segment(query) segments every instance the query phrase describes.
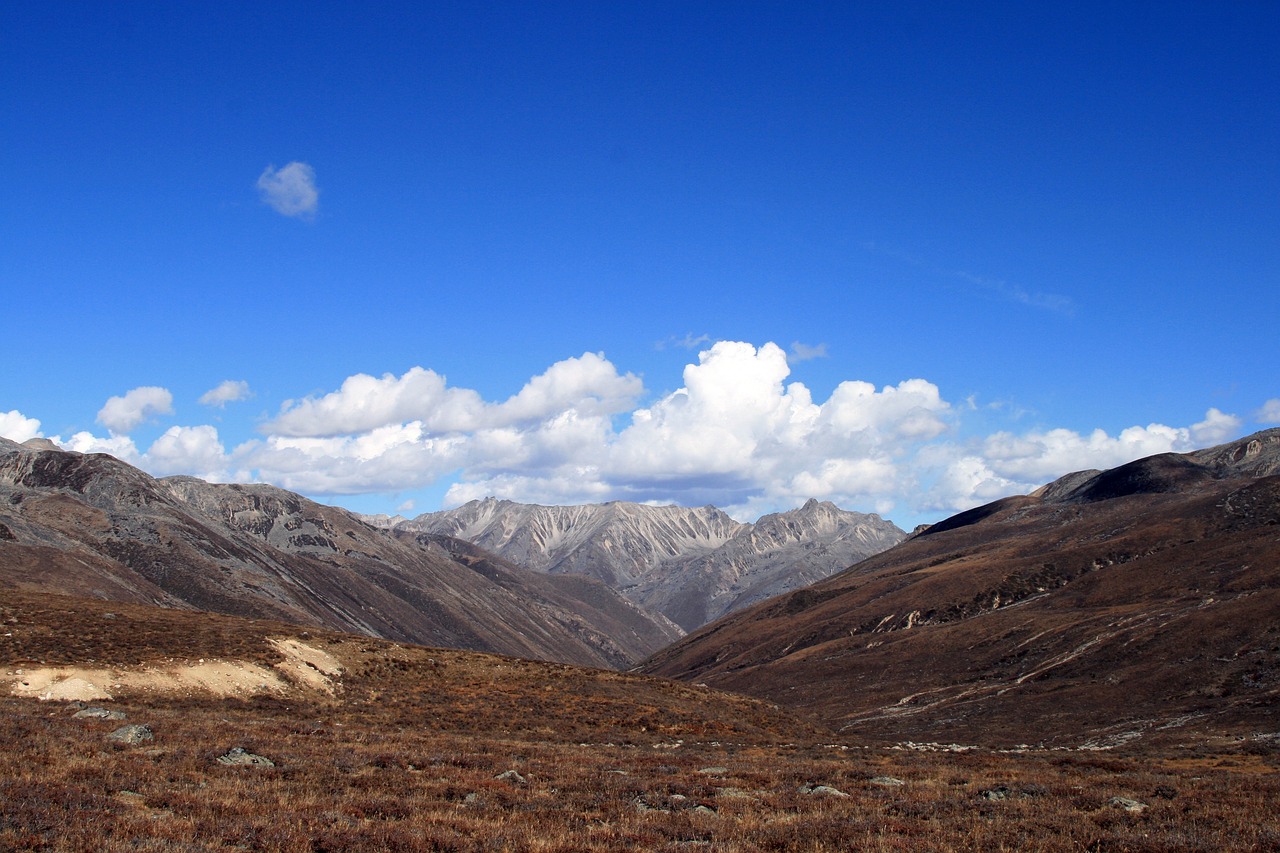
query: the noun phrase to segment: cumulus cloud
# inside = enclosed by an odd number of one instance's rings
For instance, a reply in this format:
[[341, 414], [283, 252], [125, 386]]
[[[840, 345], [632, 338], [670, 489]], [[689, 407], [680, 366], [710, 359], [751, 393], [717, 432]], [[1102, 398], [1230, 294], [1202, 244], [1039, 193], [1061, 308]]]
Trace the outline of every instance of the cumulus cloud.
[[1000, 431], [985, 438], [974, 447], [960, 448], [944, 445], [929, 448], [916, 459], [919, 470], [934, 469], [938, 477], [920, 508], [933, 511], [960, 511], [1007, 495], [1024, 493], [1070, 472], [1094, 469], [1105, 470], [1143, 457], [1168, 452], [1185, 452], [1229, 440], [1237, 434], [1242, 423], [1239, 418], [1210, 407], [1203, 420], [1188, 427], [1172, 427], [1161, 424], [1128, 427], [1114, 436], [1098, 428], [1085, 435], [1065, 428], [1016, 434]]
[[87, 431], [81, 431], [72, 435], [69, 439], [55, 442], [66, 450], [81, 453], [106, 453], [132, 465], [141, 465], [143, 461], [142, 456], [132, 438], [126, 435], [112, 435], [104, 438], [94, 435]]
[[127, 434], [142, 423], [157, 415], [172, 414], [172, 394], [165, 388], [153, 386], [142, 386], [128, 391], [122, 396], [112, 396], [97, 414], [97, 421], [108, 428], [114, 434], [120, 435]]
[[143, 463], [151, 473], [160, 476], [175, 474], [188, 474], [212, 481], [220, 481], [226, 478], [227, 456], [216, 429], [208, 425], [193, 426], [174, 426], [165, 431], [149, 448]]
[[1262, 407], [1254, 413], [1254, 418], [1256, 422], [1263, 424], [1280, 424], [1280, 398], [1273, 398], [1265, 402]]
[[223, 408], [227, 403], [240, 401], [246, 399], [251, 395], [248, 382], [240, 380], [226, 380], [199, 397], [198, 402], [205, 405]]
[[284, 216], [307, 219], [314, 216], [318, 208], [319, 191], [315, 182], [315, 173], [311, 166], [303, 162], [293, 161], [277, 170], [273, 164], [267, 167], [259, 177], [256, 184], [262, 201]]
[[[1103, 430], [1037, 429], [975, 434], [965, 420], [980, 411], [972, 401], [953, 404], [929, 381], [918, 377], [879, 387], [859, 380], [842, 381], [824, 401], [791, 377], [790, 354], [776, 345], [720, 341], [702, 349], [685, 367], [677, 390], [646, 400], [642, 381], [595, 352], [556, 362], [505, 399], [488, 400], [475, 390], [449, 386], [442, 374], [417, 366], [399, 375], [354, 374], [329, 393], [286, 402], [257, 438], [228, 451], [211, 425], [170, 427], [144, 451], [125, 433], [145, 418], [171, 410], [171, 396], [162, 388], [139, 388], [109, 402], [98, 417], [111, 431], [105, 439], [82, 431], [63, 443], [72, 450], [110, 453], [156, 474], [188, 473], [218, 481], [262, 480], [311, 495], [396, 494], [452, 481], [445, 500], [451, 504], [489, 495], [540, 503], [576, 503], [616, 499], [721, 506], [740, 519], [795, 506], [812, 496], [851, 508], [876, 511], [909, 525], [1037, 487], [1070, 471], [1112, 467], [1155, 452], [1181, 452], [1228, 440], [1242, 427], [1240, 417], [1211, 408], [1192, 426], [1136, 425], [1112, 434]], [[0, 430], [28, 436], [39, 431], [38, 422], [13, 412], [0, 416]], [[247, 390], [226, 382], [201, 401], [230, 399]]]
[[524, 421], [533, 422], [571, 410], [581, 414], [614, 414], [628, 409], [643, 389], [642, 382], [632, 374], [621, 375], [601, 354], [587, 353], [580, 357], [563, 360], [529, 381], [517, 394], [501, 404], [488, 403], [474, 390], [448, 387], [444, 376], [418, 366], [397, 377], [389, 373], [377, 378], [362, 373], [347, 378], [339, 390], [318, 398], [286, 401], [279, 415], [263, 427], [265, 433], [292, 436], [334, 436], [360, 432], [396, 423], [417, 422], [425, 432], [434, 434], [471, 431], [507, 426]]
[[[873, 503], [875, 494], [901, 484], [904, 476], [894, 456], [919, 441], [945, 430], [950, 408], [930, 383], [916, 379], [878, 390], [865, 383], [844, 383], [825, 403], [817, 404], [804, 384], [784, 382], [790, 373], [785, 352], [771, 342], [758, 348], [746, 343], [721, 341], [700, 353], [698, 363], [685, 366], [683, 386], [648, 406], [632, 412], [630, 424], [615, 432], [607, 421], [582, 419], [569, 423], [545, 422], [538, 430], [518, 436], [524, 447], [535, 440], [544, 452], [528, 458], [532, 464], [495, 465], [491, 454], [476, 458], [465, 471], [464, 482], [449, 493], [454, 501], [469, 494], [512, 494], [518, 489], [536, 493], [546, 501], [559, 486], [581, 499], [613, 497], [727, 505], [756, 505], [762, 493], [783, 504], [814, 496]], [[558, 455], [545, 452], [554, 437], [576, 450]], [[573, 429], [580, 434], [566, 442], [561, 431]]]
[[1204, 420], [1191, 426], [1189, 431], [1191, 439], [1198, 446], [1210, 445], [1222, 443], [1237, 435], [1242, 425], [1241, 419], [1236, 416], [1224, 413], [1215, 408], [1210, 408], [1207, 412]]
[[42, 437], [39, 420], [25, 417], [17, 409], [6, 412], [0, 412], [0, 436], [19, 443], [38, 437]]

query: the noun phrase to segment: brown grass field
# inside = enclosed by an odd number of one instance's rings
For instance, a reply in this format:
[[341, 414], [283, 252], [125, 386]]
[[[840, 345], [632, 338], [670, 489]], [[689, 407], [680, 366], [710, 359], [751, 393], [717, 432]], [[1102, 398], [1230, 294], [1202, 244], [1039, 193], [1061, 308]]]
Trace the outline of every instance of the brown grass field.
[[[35, 595], [5, 595], [0, 610], [0, 850], [155, 851], [706, 850], [710, 851], [963, 850], [1209, 851], [1280, 849], [1280, 753], [1249, 743], [1191, 742], [1159, 754], [1060, 750], [1018, 753], [862, 747], [765, 703], [661, 679], [386, 642], [275, 623]], [[283, 690], [220, 697], [200, 688], [105, 688], [114, 698], [77, 703], [10, 695], [10, 688], [36, 669], [75, 665], [138, 672], [219, 660], [274, 668], [286, 660], [271, 638], [291, 638], [342, 662], [331, 693], [290, 683]], [[153, 731], [154, 739], [126, 747], [106, 739], [123, 722], [73, 716], [86, 705], [116, 710]], [[267, 757], [273, 767], [224, 767], [217, 758], [236, 746]], [[808, 792], [822, 784], [842, 793]], [[1115, 797], [1139, 802], [1139, 812]]]

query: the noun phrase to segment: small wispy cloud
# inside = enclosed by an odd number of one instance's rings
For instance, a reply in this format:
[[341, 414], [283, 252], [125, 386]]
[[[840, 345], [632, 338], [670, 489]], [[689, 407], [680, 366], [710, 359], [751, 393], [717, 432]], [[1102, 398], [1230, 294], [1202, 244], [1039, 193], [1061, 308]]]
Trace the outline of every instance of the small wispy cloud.
[[1075, 304], [1070, 298], [1056, 294], [1029, 291], [1019, 285], [999, 279], [976, 275], [962, 271], [951, 271], [949, 275], [968, 282], [1008, 300], [1032, 307], [1044, 309], [1071, 316], [1075, 314]]
[[259, 177], [256, 184], [262, 201], [284, 216], [309, 219], [317, 213], [319, 192], [315, 180], [315, 172], [311, 166], [303, 162], [293, 161], [278, 169], [273, 164], [267, 167]]
[[222, 408], [228, 403], [240, 401], [248, 398], [251, 394], [248, 382], [240, 380], [225, 380], [216, 387], [203, 394], [198, 400], [200, 404]]
[[687, 333], [682, 337], [671, 336], [664, 340], [656, 341], [655, 349], [662, 351], [668, 348], [675, 348], [693, 350], [711, 342], [710, 335], [704, 334], [695, 336], [691, 333]]
[[1075, 316], [1076, 305], [1070, 297], [1058, 294], [1030, 290], [1019, 284], [990, 276], [974, 274], [966, 271], [944, 267], [907, 253], [871, 242], [866, 242], [861, 245], [866, 251], [892, 258], [940, 277], [961, 281], [985, 291], [997, 297], [1031, 307], [1050, 311], [1067, 316]]
[[828, 357], [827, 343], [821, 343], [814, 345], [809, 345], [796, 341], [791, 344], [789, 361], [795, 363], [815, 359]]

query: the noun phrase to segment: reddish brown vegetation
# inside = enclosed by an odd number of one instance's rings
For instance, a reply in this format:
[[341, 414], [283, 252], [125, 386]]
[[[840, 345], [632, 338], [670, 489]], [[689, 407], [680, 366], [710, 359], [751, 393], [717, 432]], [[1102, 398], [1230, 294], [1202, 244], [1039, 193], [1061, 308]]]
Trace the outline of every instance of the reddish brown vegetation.
[[[1280, 510], [1280, 476], [1215, 479], [1179, 457], [1159, 457], [1111, 471], [1067, 498], [1017, 497], [972, 510], [826, 581], [715, 623], [653, 657], [645, 671], [755, 695], [817, 716], [848, 734], [881, 744], [910, 739], [1000, 746], [1114, 744], [1140, 738], [1156, 747], [1214, 737], [1249, 737], [1280, 732]], [[1204, 476], [1189, 478], [1188, 465]]]
[[[280, 659], [268, 637], [291, 636], [336, 655], [346, 667], [337, 696], [296, 691], [286, 696], [221, 701], [202, 695], [139, 694], [101, 703], [153, 728], [155, 740], [127, 748], [104, 739], [120, 722], [74, 718], [69, 704], [3, 697], [0, 709], [0, 850], [199, 851], [658, 850], [777, 851], [1011, 849], [1120, 851], [1270, 849], [1280, 845], [1280, 760], [1265, 749], [1208, 756], [1187, 751], [1170, 758], [1063, 752], [959, 754], [859, 748], [760, 702], [652, 678], [461, 652], [432, 650], [271, 623], [77, 600], [18, 595], [0, 605], [1, 672], [23, 665], [84, 663], [87, 655], [117, 665], [200, 656], [274, 663]], [[275, 768], [225, 767], [216, 758], [237, 745], [274, 760]], [[1146, 804], [1140, 813], [1125, 811], [1116, 796]], [[849, 796], [801, 792], [825, 784]], [[497, 778], [512, 769], [524, 780]], [[885, 775], [904, 784], [876, 784]]]

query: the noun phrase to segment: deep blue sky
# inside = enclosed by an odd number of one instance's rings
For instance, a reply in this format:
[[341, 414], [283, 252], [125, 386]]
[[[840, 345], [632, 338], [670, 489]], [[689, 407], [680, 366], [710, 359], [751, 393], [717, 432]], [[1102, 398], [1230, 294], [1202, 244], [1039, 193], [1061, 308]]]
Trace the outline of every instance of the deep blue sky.
[[[154, 471], [273, 481], [369, 511], [415, 501], [415, 512], [483, 493], [548, 502], [620, 497], [738, 505], [741, 514], [791, 505], [806, 485], [845, 505], [911, 521], [1140, 451], [1189, 448], [1280, 422], [1276, 321], [1280, 228], [1280, 5], [1265, 2], [1097, 4], [440, 3], [420, 4], [6, 4], [0, 11], [0, 165], [0, 280], [8, 317], [0, 344], [0, 408], [13, 435], [40, 433], [81, 449], [110, 449]], [[422, 421], [429, 399], [347, 432], [322, 419], [299, 429], [336, 441], [286, 465], [271, 455], [286, 401], [321, 400], [355, 373], [398, 378], [421, 366], [496, 407], [554, 364], [594, 354], [639, 381], [610, 406], [579, 405], [567, 391], [518, 416], [492, 414], [351, 450], [368, 432]], [[731, 357], [716, 341], [750, 344], [716, 380], [734, 388], [763, 373], [767, 343], [791, 354], [784, 384], [804, 383], [819, 414], [781, 398], [657, 412], [662, 431], [625, 436], [636, 408], [652, 408], [686, 385], [685, 365]], [[833, 392], [846, 380], [893, 387], [923, 379], [939, 398], [836, 429]], [[309, 170], [319, 202], [288, 214], [266, 202], [258, 178], [294, 162]], [[142, 420], [100, 415], [108, 400], [142, 386], [170, 394], [127, 398]], [[185, 454], [152, 452], [153, 442], [176, 426], [215, 428], [186, 434]], [[225, 379], [246, 384], [219, 408], [196, 400]], [[636, 461], [635, 446], [691, 446]], [[596, 418], [592, 430], [563, 432], [565, 417]], [[931, 426], [903, 426], [911, 411], [932, 414]], [[328, 413], [372, 403], [333, 397]], [[594, 400], [603, 392], [584, 379], [576, 389]]]

